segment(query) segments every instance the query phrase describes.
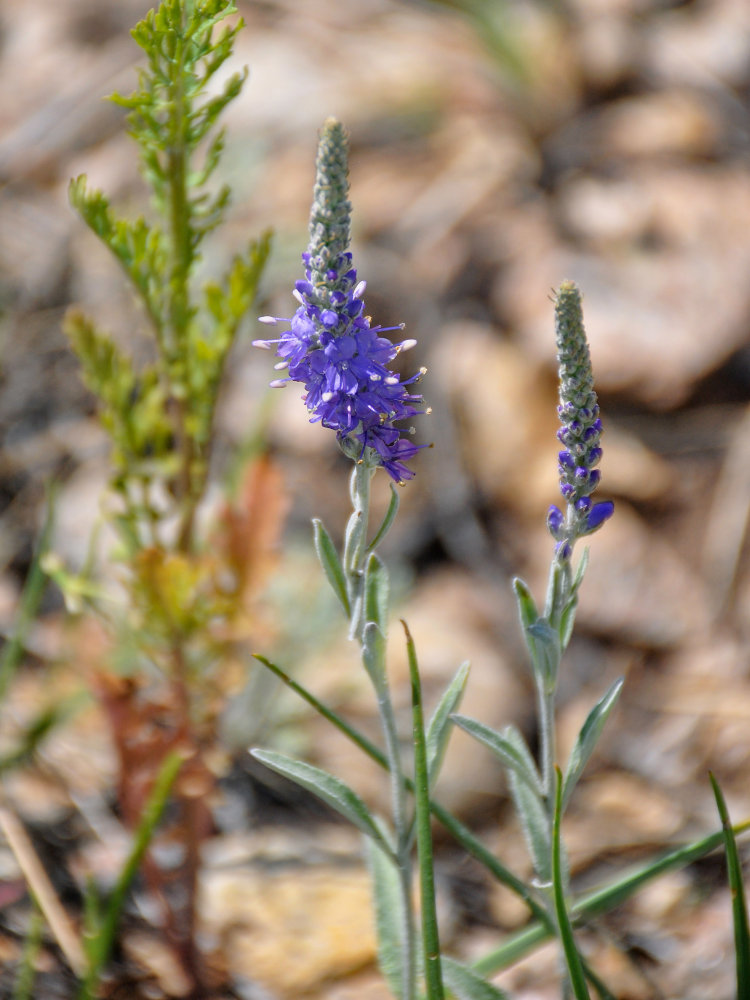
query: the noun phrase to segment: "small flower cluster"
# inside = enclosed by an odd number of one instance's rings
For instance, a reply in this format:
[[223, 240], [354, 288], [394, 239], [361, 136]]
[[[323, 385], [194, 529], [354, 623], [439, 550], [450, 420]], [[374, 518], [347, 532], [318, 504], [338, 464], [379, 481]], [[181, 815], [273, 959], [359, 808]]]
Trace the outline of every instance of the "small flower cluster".
[[383, 468], [400, 484], [415, 475], [405, 463], [421, 448], [402, 435], [409, 432], [394, 425], [426, 411], [418, 408], [423, 399], [408, 388], [422, 376], [424, 370], [402, 381], [387, 365], [401, 352], [415, 345], [415, 340], [405, 340], [396, 344], [380, 335], [394, 328], [372, 327], [370, 318], [364, 314], [363, 294], [366, 282], [359, 281], [348, 250], [350, 205], [347, 199], [347, 146], [345, 133], [340, 123], [329, 119], [322, 130], [317, 162], [317, 172], [310, 226], [310, 246], [302, 256], [305, 267], [305, 280], [296, 282], [294, 294], [300, 306], [291, 319], [266, 316], [260, 318], [265, 323], [289, 322], [290, 326], [278, 339], [254, 341], [255, 347], [274, 348], [281, 359], [276, 368], [288, 371], [288, 376], [270, 383], [280, 387], [293, 380], [305, 386], [304, 400], [313, 421], [335, 430], [342, 450], [352, 459]]
[[556, 552], [561, 559], [569, 559], [575, 539], [593, 533], [613, 514], [614, 504], [610, 501], [593, 503], [591, 498], [600, 480], [600, 473], [596, 467], [603, 453], [599, 443], [602, 429], [588, 346], [583, 325], [580, 293], [573, 282], [563, 282], [555, 299], [556, 333], [560, 384], [558, 414], [562, 425], [556, 434], [563, 447], [558, 456], [561, 493], [567, 504], [566, 515], [555, 504], [550, 507], [547, 519], [548, 528], [557, 542]]

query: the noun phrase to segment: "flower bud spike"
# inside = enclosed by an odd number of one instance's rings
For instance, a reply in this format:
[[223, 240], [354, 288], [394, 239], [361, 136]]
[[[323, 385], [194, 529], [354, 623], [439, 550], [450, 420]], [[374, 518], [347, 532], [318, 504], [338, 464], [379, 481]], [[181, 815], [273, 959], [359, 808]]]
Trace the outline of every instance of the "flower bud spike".
[[602, 476], [596, 466], [601, 458], [600, 436], [602, 428], [588, 345], [584, 328], [580, 292], [573, 282], [567, 281], [562, 283], [555, 297], [555, 325], [559, 374], [559, 405], [557, 410], [561, 425], [556, 435], [563, 448], [558, 454], [560, 492], [566, 502], [567, 514], [553, 506], [548, 510], [547, 528], [556, 540], [556, 556], [559, 561], [568, 560], [577, 539], [598, 529], [613, 513], [614, 505], [610, 500], [593, 504], [591, 498]]

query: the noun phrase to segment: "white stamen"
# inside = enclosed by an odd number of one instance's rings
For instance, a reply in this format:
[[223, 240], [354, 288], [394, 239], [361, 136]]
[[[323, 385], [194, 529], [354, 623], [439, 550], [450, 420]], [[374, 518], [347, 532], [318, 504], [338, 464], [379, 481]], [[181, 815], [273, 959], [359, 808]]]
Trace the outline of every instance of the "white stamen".
[[399, 384], [399, 378], [395, 376], [389, 376], [384, 380], [386, 385], [395, 385]]
[[334, 394], [331, 392], [326, 392], [322, 393], [321, 398], [323, 402], [328, 402], [332, 399]]
[[407, 339], [397, 346], [399, 351], [407, 351], [413, 348], [417, 343], [416, 339]]
[[274, 365], [274, 370], [280, 371], [284, 370], [288, 367], [289, 361], [280, 361]]
[[273, 388], [282, 388], [287, 384], [288, 379], [282, 379], [278, 380], [274, 380], [269, 383], [269, 386]]
[[279, 342], [277, 341], [254, 340], [251, 345], [258, 348], [270, 350], [272, 349], [272, 345]]
[[295, 288], [292, 293], [294, 298], [300, 303], [304, 305], [304, 300], [302, 295], [299, 290]]
[[361, 280], [355, 287], [352, 296], [355, 300], [361, 298], [366, 288], [366, 280]]
[[258, 322], [265, 324], [271, 325], [275, 325], [277, 322], [277, 318], [269, 315], [265, 315], [267, 316], [262, 316], [258, 318]]

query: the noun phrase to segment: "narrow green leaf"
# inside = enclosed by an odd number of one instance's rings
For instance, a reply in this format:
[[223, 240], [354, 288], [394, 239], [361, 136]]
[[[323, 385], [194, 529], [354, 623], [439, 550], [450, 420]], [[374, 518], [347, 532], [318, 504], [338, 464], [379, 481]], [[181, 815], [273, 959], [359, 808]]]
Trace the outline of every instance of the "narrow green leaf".
[[568, 598], [561, 612], [558, 631], [561, 650], [564, 651], [568, 646], [574, 627], [578, 603], [578, 592], [582, 583], [589, 560], [589, 550], [587, 546], [577, 566], [574, 577], [571, 583]]
[[425, 985], [427, 1000], [443, 1000], [444, 994], [441, 966], [441, 958], [435, 892], [429, 793], [429, 779], [426, 742], [422, 704], [421, 683], [415, 645], [406, 623], [402, 618], [402, 624], [405, 632], [411, 684], [414, 752], [414, 790], [416, 811], [417, 851], [420, 879], [421, 918]]
[[526, 583], [519, 578], [514, 578], [512, 586], [516, 597], [521, 624], [524, 631], [538, 620], [539, 616], [535, 601]]
[[582, 555], [576, 568], [571, 589], [575, 594], [579, 589], [583, 581], [584, 576], [589, 564], [590, 550], [588, 545], [584, 550]]
[[378, 965], [391, 991], [397, 1000], [401, 1000], [403, 957], [402, 953], [403, 901], [398, 871], [390, 856], [383, 851], [372, 838], [366, 838], [368, 862], [373, 882], [373, 898], [377, 943]]
[[482, 978], [478, 973], [468, 966], [451, 958], [443, 956], [443, 976], [445, 984], [452, 994], [459, 1000], [510, 1000], [509, 995], [504, 991]]
[[429, 785], [433, 787], [437, 779], [444, 757], [451, 731], [451, 715], [458, 709], [464, 693], [469, 672], [469, 664], [467, 660], [458, 669], [456, 674], [446, 689], [429, 723], [426, 736]]
[[750, 996], [750, 937], [748, 927], [748, 914], [740, 859], [724, 796], [713, 774], [709, 773], [711, 783], [722, 824], [727, 862], [729, 884], [731, 892], [736, 963], [737, 1000], [744, 1000]]
[[562, 651], [558, 632], [552, 627], [546, 618], [540, 618], [526, 628], [525, 634], [534, 672], [545, 692], [550, 693], [555, 689]]
[[[123, 867], [120, 872], [95, 936], [88, 944], [87, 951], [90, 958], [90, 965], [78, 996], [78, 1000], [94, 1000], [101, 972], [110, 955], [123, 906], [130, 886], [136, 875], [166, 806], [173, 785], [183, 761], [182, 755], [173, 751], [165, 759], [159, 771], [134, 837], [132, 848]], [[93, 908], [93, 899], [89, 905]], [[90, 908], [90, 918], [93, 912]]]
[[386, 644], [385, 637], [376, 623], [368, 621], [364, 628], [362, 643], [362, 661], [376, 691], [381, 691], [386, 683]]
[[400, 498], [399, 493], [394, 484], [390, 483], [391, 497], [385, 516], [373, 538], [367, 546], [367, 552], [371, 552], [375, 550], [389, 530], [395, 518], [399, 508]]
[[388, 574], [384, 563], [375, 553], [371, 553], [366, 562], [364, 587], [365, 601], [365, 623], [373, 622], [377, 625], [383, 636], [387, 636], [388, 628], [389, 606], [389, 583]]
[[562, 809], [565, 810], [575, 787], [596, 746], [606, 722], [620, 695], [624, 682], [624, 678], [619, 678], [591, 710], [582, 727], [573, 748], [567, 765], [563, 782], [562, 799]]
[[315, 548], [322, 568], [347, 617], [350, 617], [351, 610], [348, 596], [345, 576], [338, 553], [330, 537], [321, 520], [315, 518], [313, 522]]
[[[571, 912], [576, 924], [583, 924], [601, 914], [609, 912], [617, 906], [631, 898], [641, 888], [665, 872], [684, 868], [716, 849], [723, 842], [723, 833], [719, 831], [699, 840], [669, 852], [661, 857], [620, 877], [611, 884], [588, 894], [573, 904]], [[554, 930], [544, 914], [536, 915], [537, 920], [519, 932], [510, 936], [503, 944], [474, 963], [474, 968], [488, 975], [505, 969], [533, 951], [539, 944], [553, 936]], [[747, 832], [750, 828], [750, 819], [732, 828], [735, 835]], [[491, 870], [490, 859], [486, 859], [487, 868]]]
[[11, 637], [7, 639], [0, 654], [0, 701], [3, 697], [23, 656], [30, 629], [36, 616], [47, 585], [47, 576], [44, 570], [45, 557], [49, 549], [53, 528], [57, 489], [53, 485], [48, 491], [44, 524], [35, 548], [31, 565], [21, 595], [16, 624]]
[[34, 990], [38, 958], [43, 942], [45, 922], [42, 912], [32, 894], [32, 911], [30, 915], [28, 927], [24, 939], [23, 948], [13, 985], [12, 1000], [34, 1000]]
[[508, 772], [516, 775], [538, 798], [543, 794], [542, 784], [536, 767], [521, 734], [515, 727], [509, 726], [499, 733], [488, 726], [468, 717], [457, 714], [450, 717], [457, 725], [491, 750], [501, 761]]
[[538, 880], [548, 886], [552, 878], [550, 861], [551, 855], [551, 842], [547, 814], [541, 798], [526, 782], [521, 780], [516, 771], [510, 770], [508, 775], [511, 794], [515, 808], [519, 818], [526, 843]]
[[249, 753], [263, 764], [316, 795], [356, 826], [362, 832], [373, 839], [392, 857], [393, 853], [365, 803], [351, 788], [338, 778], [312, 765], [298, 761], [276, 752], [257, 749], [252, 749]]
[[580, 957], [576, 947], [572, 927], [565, 902], [565, 881], [562, 869], [561, 831], [560, 826], [562, 811], [562, 776], [560, 770], [556, 767], [556, 783], [555, 806], [553, 825], [552, 862], [552, 878], [554, 903], [560, 937], [570, 980], [576, 1000], [590, 1000], [590, 998]]

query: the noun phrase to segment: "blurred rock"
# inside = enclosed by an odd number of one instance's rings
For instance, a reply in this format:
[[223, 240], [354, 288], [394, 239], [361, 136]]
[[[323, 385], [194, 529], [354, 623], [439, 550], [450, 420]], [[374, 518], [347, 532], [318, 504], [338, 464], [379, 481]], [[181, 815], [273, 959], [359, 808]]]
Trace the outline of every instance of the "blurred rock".
[[203, 932], [221, 944], [233, 976], [247, 979], [257, 983], [277, 997], [296, 998], [323, 984], [355, 972], [374, 961], [375, 947], [369, 875], [363, 866], [344, 868], [300, 863], [288, 869], [247, 869], [213, 870], [204, 873], [200, 910]]

